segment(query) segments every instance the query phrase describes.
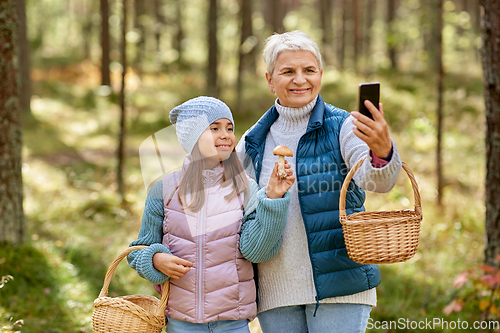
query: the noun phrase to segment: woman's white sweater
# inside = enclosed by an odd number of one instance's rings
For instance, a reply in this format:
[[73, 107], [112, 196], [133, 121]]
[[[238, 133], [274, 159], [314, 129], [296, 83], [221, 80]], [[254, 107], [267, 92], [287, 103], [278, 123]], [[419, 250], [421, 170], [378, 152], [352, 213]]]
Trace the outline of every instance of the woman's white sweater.
[[[288, 221], [282, 236], [282, 241], [280, 249], [275, 257], [258, 265], [259, 294], [258, 311], [262, 312], [277, 307], [304, 304], [316, 303], [312, 268], [308, 251], [307, 238], [299, 204], [297, 182], [295, 182], [290, 189], [291, 198], [288, 215]], [[343, 123], [339, 137], [342, 156], [350, 169], [361, 157], [367, 157], [363, 165], [353, 178], [357, 185], [370, 191], [383, 192], [389, 191], [395, 185], [401, 166], [401, 161], [393, 141], [393, 155], [388, 164], [381, 168], [373, 168], [368, 146], [352, 132], [354, 117], [348, 117]], [[299, 140], [306, 131], [311, 113], [316, 103], [316, 99], [309, 104], [300, 108], [289, 108], [279, 105], [277, 99], [275, 104], [279, 117], [271, 127], [267, 135], [259, 182], [260, 187], [266, 186], [277, 158], [273, 155], [273, 148], [278, 145], [285, 145], [291, 149], [296, 157], [296, 151]], [[355, 303], [376, 306], [376, 289], [369, 290], [352, 295], [324, 299], [319, 303]], [[295, 157], [286, 158], [293, 170], [296, 171]], [[237, 151], [244, 152], [244, 134], [238, 145]]]

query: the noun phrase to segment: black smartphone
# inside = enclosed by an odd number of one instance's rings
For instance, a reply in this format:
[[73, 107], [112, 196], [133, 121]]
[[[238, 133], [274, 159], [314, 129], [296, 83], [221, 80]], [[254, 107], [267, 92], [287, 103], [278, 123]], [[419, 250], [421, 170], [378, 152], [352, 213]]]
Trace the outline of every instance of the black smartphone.
[[367, 100], [371, 101], [376, 108], [379, 108], [380, 89], [380, 85], [377, 81], [376, 83], [365, 83], [359, 85], [359, 95], [358, 108], [359, 112], [368, 117], [373, 119], [373, 117], [369, 110], [368, 110], [364, 104], [364, 101]]

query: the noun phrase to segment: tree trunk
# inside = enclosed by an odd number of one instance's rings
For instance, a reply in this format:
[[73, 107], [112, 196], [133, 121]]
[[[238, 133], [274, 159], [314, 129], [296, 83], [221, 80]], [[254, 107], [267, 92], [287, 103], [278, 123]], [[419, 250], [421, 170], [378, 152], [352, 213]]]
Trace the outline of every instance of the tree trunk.
[[209, 46], [207, 74], [207, 95], [209, 96], [218, 97], [218, 86], [217, 88], [218, 80], [217, 66], [218, 64], [218, 54], [217, 31], [217, 0], [210, 0], [210, 6], [208, 16], [208, 46]]
[[333, 40], [333, 28], [332, 24], [333, 18], [333, 7], [332, 0], [319, 0], [319, 7], [318, 5], [322, 34], [322, 51], [325, 62], [331, 64], [333, 56], [332, 44]]
[[481, 15], [481, 9], [480, 11], [481, 5], [481, 0], [473, 0], [471, 3], [471, 20], [473, 28], [473, 31], [476, 32], [480, 33], [482, 28], [481, 26], [482, 22]]
[[365, 0], [364, 2], [363, 9], [366, 9], [366, 13], [363, 15], [365, 24], [363, 24], [364, 29], [363, 38], [363, 53], [366, 63], [366, 70], [369, 74], [372, 70], [371, 61], [371, 39], [372, 35], [371, 33], [373, 25], [376, 9], [376, 2], [372, 0]]
[[82, 1], [81, 6], [83, 7], [82, 10], [83, 21], [82, 28], [83, 50], [83, 57], [85, 60], [89, 60], [91, 56], [90, 53], [91, 42], [92, 30], [92, 17], [94, 6], [94, 0], [89, 0], [85, 1]]
[[143, 60], [145, 53], [145, 28], [142, 20], [145, 13], [145, 5], [144, 0], [135, 0], [134, 3], [135, 8], [134, 17], [134, 28], [139, 35], [139, 39], [136, 44], [136, 48], [135, 67], [138, 73], [139, 77], [142, 77], [142, 68], [141, 64]]
[[361, 19], [360, 0], [353, 0], [352, 4], [354, 28], [354, 68], [357, 73], [359, 65], [360, 58], [362, 51], [362, 21]]
[[346, 19], [347, 15], [346, 12], [346, 8], [347, 0], [336, 0], [336, 12], [340, 13], [340, 15], [337, 15], [338, 18], [336, 39], [337, 39], [336, 48], [337, 67], [341, 70], [344, 68], [345, 48], [345, 41]]
[[20, 90], [19, 101], [21, 112], [26, 115], [30, 115], [31, 113], [30, 103], [31, 97], [31, 84], [30, 75], [31, 67], [29, 43], [27, 38], [26, 17], [26, 10], [25, 12], [26, 5], [25, 0], [17, 0], [17, 5], [18, 29], [19, 60], [20, 65], [19, 69], [20, 75]]
[[390, 62], [390, 67], [394, 69], [398, 68], [397, 64], [396, 51], [396, 41], [395, 34], [394, 23], [396, 8], [396, 0], [388, 0], [387, 5], [388, 5], [387, 10], [387, 29], [388, 33], [387, 36], [387, 43], [388, 55]]
[[436, 0], [437, 8], [437, 32], [436, 47], [437, 51], [436, 64], [438, 76], [437, 81], [437, 141], [436, 160], [437, 182], [437, 205], [439, 210], [441, 210], [443, 206], [443, 184], [444, 186], [442, 167], [442, 139], [443, 117], [443, 92], [444, 70], [443, 66], [442, 43], [443, 17], [443, 0]]
[[243, 78], [245, 70], [252, 61], [253, 52], [256, 43], [251, 43], [251, 38], [253, 38], [252, 19], [252, 15], [253, 9], [252, 2], [247, 0], [242, 0], [240, 4], [241, 32], [240, 38], [239, 53], [238, 75], [237, 80], [237, 100], [238, 110], [242, 110], [243, 104], [242, 106]]
[[283, 20], [286, 12], [285, 5], [284, 1], [280, 0], [266, 0], [264, 8], [264, 16], [268, 25], [270, 25], [273, 32], [283, 33], [285, 30], [283, 24]]
[[101, 70], [101, 85], [110, 85], [110, 73], [109, 69], [110, 59], [109, 54], [110, 50], [109, 29], [109, 11], [108, 0], [100, 0], [101, 22], [101, 45], [102, 49]]
[[123, 201], [125, 197], [125, 187], [123, 174], [125, 155], [125, 120], [126, 116], [125, 101], [125, 81], [127, 69], [126, 44], [127, 22], [127, 8], [128, 2], [127, 0], [123, 0], [122, 26], [121, 41], [121, 63], [123, 68], [122, 72], [121, 89], [119, 98], [119, 102], [121, 111], [120, 120], [120, 125], [118, 141], [117, 158], [118, 162], [117, 169], [117, 176], [118, 192]]
[[23, 210], [22, 159], [21, 150], [22, 146], [18, 84], [17, 83], [17, 47], [18, 43], [17, 36], [18, 30], [16, 10], [16, 0], [5, 0], [0, 2], [0, 49], [0, 178], [0, 244], [10, 243], [15, 244], [22, 244], [25, 239], [25, 222]]
[[176, 1], [176, 32], [174, 42], [174, 48], [177, 50], [178, 54], [178, 61], [181, 66], [184, 62], [183, 51], [183, 47], [182, 42], [184, 38], [184, 31], [182, 23], [183, 3], [182, 1]]
[[423, 48], [427, 55], [427, 64], [430, 70], [435, 70], [435, 60], [437, 56], [436, 44], [437, 22], [437, 17], [434, 13], [434, 9], [433, 0], [422, 0], [422, 2], [419, 11], [419, 29], [421, 32], [423, 39]]
[[280, 21], [281, 0], [271, 0], [269, 1], [271, 8], [271, 12], [272, 16], [271, 19], [271, 23], [273, 31], [274, 32], [282, 33], [283, 28], [282, 21]]
[[161, 32], [162, 34], [164, 23], [165, 25], [163, 14], [163, 10], [162, 12], [163, 5], [161, 0], [154, 0], [154, 4], [156, 19], [155, 37], [156, 43], [156, 52], [158, 53], [160, 52], [161, 40]]
[[500, 2], [496, 0], [481, 0], [481, 7], [482, 19], [481, 19], [483, 47], [482, 52], [483, 76], [485, 105], [486, 127], [486, 169], [485, 192], [485, 204], [486, 208], [485, 221], [486, 233], [487, 241], [485, 249], [485, 262], [489, 264], [498, 266], [498, 262], [494, 262], [496, 258], [500, 253], [500, 136], [500, 60], [499, 56], [500, 52]]

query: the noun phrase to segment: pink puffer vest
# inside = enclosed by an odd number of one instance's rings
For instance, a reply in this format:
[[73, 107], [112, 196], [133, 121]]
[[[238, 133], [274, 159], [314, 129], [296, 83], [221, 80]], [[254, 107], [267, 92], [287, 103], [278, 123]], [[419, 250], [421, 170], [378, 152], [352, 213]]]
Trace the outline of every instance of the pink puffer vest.
[[[184, 209], [178, 197], [178, 184], [181, 172], [177, 172], [163, 177], [163, 186], [164, 208], [163, 243], [174, 255], [194, 263], [190, 271], [180, 279], [170, 279], [170, 294], [165, 315], [172, 318], [197, 323], [205, 323], [210, 321], [247, 319], [252, 320], [256, 317], [256, 292], [252, 264], [244, 258], [239, 250], [239, 243], [243, 212], [242, 207], [242, 198], [236, 197], [229, 202], [223, 197], [231, 192], [232, 186], [221, 187], [223, 167], [219, 166], [211, 170], [203, 171], [206, 182], [206, 201], [204, 207], [197, 213]], [[171, 193], [174, 187], [176, 192]], [[187, 202], [191, 201], [188, 195]]]

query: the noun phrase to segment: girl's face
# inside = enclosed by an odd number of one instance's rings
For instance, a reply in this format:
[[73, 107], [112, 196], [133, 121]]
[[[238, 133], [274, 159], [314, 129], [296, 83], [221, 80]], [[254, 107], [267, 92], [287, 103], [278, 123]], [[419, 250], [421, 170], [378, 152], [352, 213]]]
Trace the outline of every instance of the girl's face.
[[299, 50], [295, 51], [287, 50], [280, 53], [277, 58], [275, 68], [273, 73], [266, 73], [266, 76], [270, 90], [275, 92], [282, 106], [294, 108], [304, 106], [313, 101], [320, 92], [321, 86], [322, 71], [320, 71], [318, 63], [312, 52], [304, 50]]
[[233, 124], [229, 119], [221, 118], [214, 122], [203, 132], [198, 141], [198, 145], [201, 155], [204, 157], [208, 167], [213, 167], [221, 161], [224, 161], [229, 158], [235, 147], [236, 138], [233, 129]]

